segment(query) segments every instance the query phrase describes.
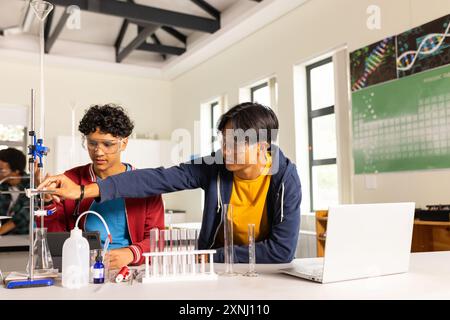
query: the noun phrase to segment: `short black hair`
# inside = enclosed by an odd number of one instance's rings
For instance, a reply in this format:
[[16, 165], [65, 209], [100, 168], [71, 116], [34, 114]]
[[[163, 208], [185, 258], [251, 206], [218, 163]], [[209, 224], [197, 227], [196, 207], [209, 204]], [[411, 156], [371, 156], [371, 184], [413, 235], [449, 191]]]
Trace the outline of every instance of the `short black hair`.
[[278, 130], [279, 126], [277, 117], [272, 109], [258, 103], [247, 102], [236, 105], [220, 117], [217, 127], [220, 132], [223, 132], [227, 123], [231, 121], [234, 129], [241, 129], [245, 131], [253, 129], [257, 132], [259, 138], [259, 130], [263, 129], [267, 130], [267, 142], [270, 144], [277, 139], [277, 131], [272, 130]]
[[24, 173], [26, 164], [26, 156], [21, 151], [14, 148], [8, 148], [6, 149], [0, 150], [0, 161], [2, 161], [8, 163], [12, 171], [19, 171], [21, 175], [22, 174]]
[[85, 114], [79, 124], [78, 130], [85, 135], [95, 132], [97, 128], [103, 133], [110, 134], [115, 137], [125, 138], [131, 135], [134, 128], [134, 125], [122, 107], [111, 104], [105, 105], [96, 105], [91, 107], [85, 111]]

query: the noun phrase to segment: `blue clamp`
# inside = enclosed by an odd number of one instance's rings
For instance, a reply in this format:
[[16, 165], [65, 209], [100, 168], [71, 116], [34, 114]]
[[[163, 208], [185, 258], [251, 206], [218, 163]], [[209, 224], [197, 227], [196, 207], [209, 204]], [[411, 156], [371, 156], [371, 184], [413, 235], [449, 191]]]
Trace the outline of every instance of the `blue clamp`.
[[43, 166], [43, 157], [48, 154], [49, 149], [43, 145], [43, 139], [36, 139], [36, 135], [33, 135], [33, 144], [29, 146], [29, 155], [31, 155], [34, 161], [37, 158], [39, 158], [39, 162], [38, 166], [41, 167]]

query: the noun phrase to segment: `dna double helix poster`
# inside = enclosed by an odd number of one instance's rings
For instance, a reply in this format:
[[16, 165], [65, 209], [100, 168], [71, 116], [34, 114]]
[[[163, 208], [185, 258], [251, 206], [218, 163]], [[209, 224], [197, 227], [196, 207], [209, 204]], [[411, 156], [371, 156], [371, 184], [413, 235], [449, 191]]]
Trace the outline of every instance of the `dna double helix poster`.
[[378, 42], [352, 52], [350, 56], [352, 103], [353, 149], [355, 174], [450, 168], [450, 14], [395, 36], [389, 37]]

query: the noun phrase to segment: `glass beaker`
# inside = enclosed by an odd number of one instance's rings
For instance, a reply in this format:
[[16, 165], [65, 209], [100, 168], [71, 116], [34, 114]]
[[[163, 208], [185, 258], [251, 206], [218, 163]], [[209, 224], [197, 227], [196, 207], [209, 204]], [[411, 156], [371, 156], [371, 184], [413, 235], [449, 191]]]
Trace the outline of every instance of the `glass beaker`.
[[[36, 273], [41, 273], [54, 272], [53, 266], [53, 262], [50, 251], [48, 246], [47, 235], [47, 228], [34, 228], [33, 258], [34, 262], [33, 266]], [[30, 261], [28, 261], [27, 268], [27, 272], [29, 272], [30, 265]]]

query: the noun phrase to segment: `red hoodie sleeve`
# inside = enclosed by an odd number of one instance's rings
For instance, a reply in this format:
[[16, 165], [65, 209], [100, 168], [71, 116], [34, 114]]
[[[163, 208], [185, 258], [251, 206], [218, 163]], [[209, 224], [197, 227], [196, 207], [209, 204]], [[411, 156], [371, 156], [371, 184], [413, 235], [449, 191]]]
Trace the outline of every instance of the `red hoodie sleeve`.
[[162, 198], [159, 194], [158, 196], [152, 196], [147, 199], [146, 208], [146, 215], [144, 229], [144, 239], [141, 241], [128, 246], [133, 253], [134, 258], [131, 264], [136, 265], [143, 264], [145, 259], [142, 255], [142, 253], [150, 251], [150, 230], [154, 228], [164, 229], [164, 207]]

